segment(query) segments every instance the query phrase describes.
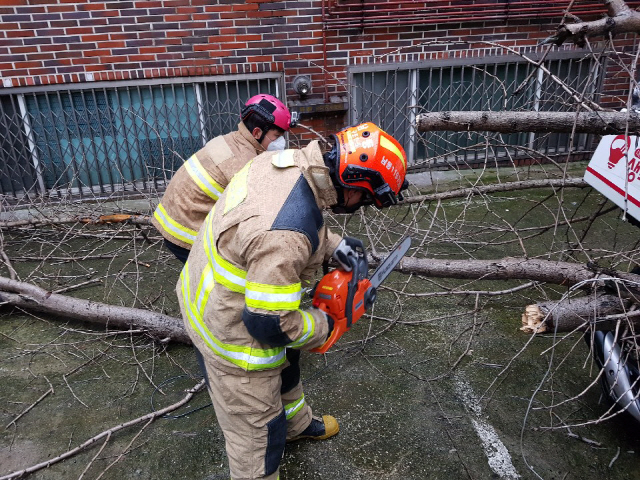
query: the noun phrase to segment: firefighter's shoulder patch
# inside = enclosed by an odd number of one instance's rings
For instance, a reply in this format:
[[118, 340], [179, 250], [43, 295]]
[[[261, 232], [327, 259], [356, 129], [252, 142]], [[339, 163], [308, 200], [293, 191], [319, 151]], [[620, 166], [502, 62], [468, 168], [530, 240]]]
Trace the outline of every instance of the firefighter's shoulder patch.
[[286, 149], [288, 150], [283, 150], [273, 155], [271, 162], [273, 165], [279, 168], [286, 168], [290, 167], [295, 166], [294, 156], [295, 150], [291, 149]]
[[214, 163], [213, 164], [218, 166], [228, 159], [234, 156], [233, 152], [225, 140], [224, 136], [218, 136], [208, 142], [203, 149], [206, 153], [207, 158]]
[[227, 187], [226, 192], [226, 198], [223, 215], [225, 214], [242, 203], [247, 195], [248, 189], [247, 182], [249, 171], [252, 161], [249, 161], [241, 170], [236, 173]]

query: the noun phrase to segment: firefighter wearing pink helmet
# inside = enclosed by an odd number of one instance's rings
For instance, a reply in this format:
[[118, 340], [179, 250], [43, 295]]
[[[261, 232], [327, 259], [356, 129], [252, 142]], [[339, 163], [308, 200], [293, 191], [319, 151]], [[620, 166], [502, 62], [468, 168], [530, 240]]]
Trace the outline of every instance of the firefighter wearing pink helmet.
[[250, 160], [266, 150], [281, 150], [285, 148], [284, 134], [291, 127], [291, 114], [285, 105], [272, 95], [258, 94], [250, 98], [241, 110], [241, 120], [236, 131], [213, 138], [205, 146], [190, 157], [175, 173], [166, 189], [165, 193], [154, 213], [152, 223], [161, 234], [167, 247], [181, 262], [185, 263], [197, 234], [205, 218], [234, 175]]

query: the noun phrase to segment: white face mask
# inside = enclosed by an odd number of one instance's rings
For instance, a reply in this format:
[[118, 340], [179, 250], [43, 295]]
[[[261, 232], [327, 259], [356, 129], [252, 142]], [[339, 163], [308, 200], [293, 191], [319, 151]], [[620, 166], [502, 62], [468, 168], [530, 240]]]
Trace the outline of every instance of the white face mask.
[[267, 151], [280, 151], [285, 149], [286, 147], [286, 141], [284, 137], [285, 136], [280, 136], [275, 140], [270, 143], [267, 148]]

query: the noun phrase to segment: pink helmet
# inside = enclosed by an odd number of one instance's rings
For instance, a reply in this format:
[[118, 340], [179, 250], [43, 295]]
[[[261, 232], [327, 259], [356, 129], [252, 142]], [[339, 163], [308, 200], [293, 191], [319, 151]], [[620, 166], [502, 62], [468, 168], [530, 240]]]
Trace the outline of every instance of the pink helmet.
[[254, 114], [259, 115], [267, 124], [275, 126], [285, 131], [289, 130], [291, 122], [291, 115], [287, 107], [279, 100], [272, 95], [264, 94], [259, 94], [250, 98], [242, 109], [241, 116], [243, 120]]

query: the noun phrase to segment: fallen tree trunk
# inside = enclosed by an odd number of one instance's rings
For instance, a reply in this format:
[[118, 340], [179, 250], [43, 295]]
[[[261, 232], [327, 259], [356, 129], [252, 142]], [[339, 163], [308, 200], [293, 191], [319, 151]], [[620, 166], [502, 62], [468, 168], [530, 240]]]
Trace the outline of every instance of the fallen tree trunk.
[[163, 342], [172, 341], [191, 344], [191, 341], [185, 331], [182, 320], [159, 313], [140, 309], [111, 305], [52, 293], [34, 285], [9, 279], [5, 277], [0, 277], [0, 302], [28, 310], [36, 311], [101, 325], [111, 328], [124, 329], [140, 329], [152, 337]]
[[437, 131], [480, 131], [506, 133], [526, 132], [557, 133], [565, 132], [586, 133], [592, 133], [601, 135], [612, 134], [636, 133], [640, 132], [640, 115], [632, 112], [552, 112], [530, 111], [444, 111], [419, 114], [416, 120], [418, 132]]
[[[402, 260], [395, 270], [401, 273], [422, 275], [430, 277], [478, 280], [512, 280], [517, 279], [556, 284], [568, 287], [583, 283], [582, 288], [591, 289], [604, 279], [611, 278], [613, 274], [618, 278], [639, 282], [640, 276], [621, 272], [608, 272], [604, 274], [581, 264], [575, 263], [523, 258], [507, 258], [492, 260], [445, 260], [429, 258], [414, 258], [410, 257]], [[180, 319], [150, 311], [126, 307], [115, 306], [56, 294], [30, 284], [0, 277], [0, 302], [28, 310], [32, 310], [108, 326], [116, 328], [141, 329], [153, 337], [165, 341], [176, 341], [191, 344]], [[622, 295], [639, 295], [628, 285]], [[375, 267], [378, 262], [373, 257], [370, 261], [370, 267]]]
[[527, 306], [522, 316], [522, 325], [521, 330], [527, 333], [566, 332], [585, 329], [589, 326], [604, 330], [615, 328], [617, 322], [626, 319], [640, 326], [640, 312], [634, 312], [624, 315], [620, 315], [629, 310], [631, 302], [614, 295], [591, 295], [586, 297], [581, 297], [555, 302], [543, 302]]
[[[431, 277], [485, 280], [508, 280], [519, 279], [550, 283], [566, 286], [572, 286], [578, 283], [597, 279], [601, 275], [583, 264], [545, 260], [507, 257], [502, 259], [490, 260], [475, 260], [471, 259], [457, 260], [434, 259], [408, 257], [402, 260], [400, 264], [396, 270], [403, 273], [412, 273]], [[615, 272], [618, 277], [632, 279], [636, 281], [640, 280], [640, 276], [619, 272]]]

